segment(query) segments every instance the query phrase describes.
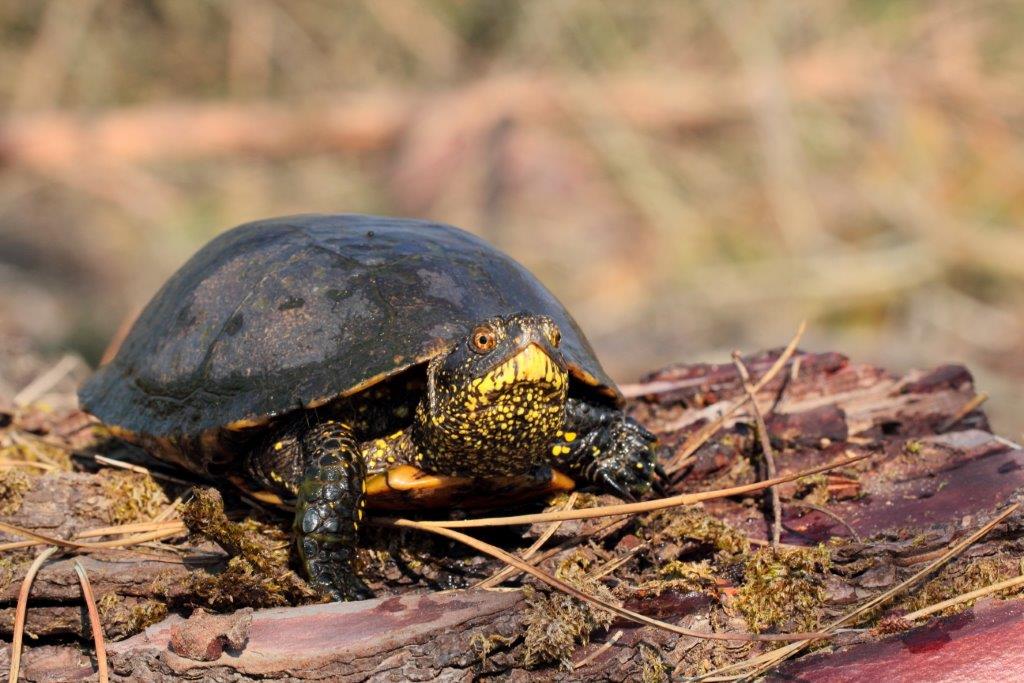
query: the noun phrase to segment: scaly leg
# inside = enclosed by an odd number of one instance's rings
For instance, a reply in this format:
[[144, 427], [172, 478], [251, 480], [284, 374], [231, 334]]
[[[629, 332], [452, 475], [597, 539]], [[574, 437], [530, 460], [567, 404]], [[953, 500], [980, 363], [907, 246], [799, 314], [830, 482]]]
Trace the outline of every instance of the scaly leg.
[[326, 421], [313, 426], [301, 436], [305, 470], [298, 487], [296, 513], [294, 525], [300, 557], [313, 584], [326, 591], [337, 601], [371, 598], [372, 594], [355, 572], [353, 566], [358, 537], [358, 527], [363, 515], [365, 466], [351, 428], [340, 422]]
[[626, 500], [633, 500], [650, 489], [660, 468], [657, 463], [657, 439], [648, 430], [620, 410], [574, 398], [567, 400], [565, 424], [557, 439], [550, 447], [550, 461], [552, 466], [580, 480], [600, 486]]

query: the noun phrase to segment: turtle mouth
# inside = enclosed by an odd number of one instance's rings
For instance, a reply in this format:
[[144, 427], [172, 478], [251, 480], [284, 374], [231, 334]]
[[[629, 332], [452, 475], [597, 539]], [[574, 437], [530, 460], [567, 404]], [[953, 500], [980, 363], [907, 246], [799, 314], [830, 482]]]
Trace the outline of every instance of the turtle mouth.
[[486, 395], [501, 391], [513, 385], [524, 384], [535, 384], [549, 387], [559, 391], [567, 381], [567, 373], [562, 363], [554, 358], [535, 341], [531, 341], [510, 358], [500, 363], [481, 377], [473, 381], [473, 387], [480, 395]]

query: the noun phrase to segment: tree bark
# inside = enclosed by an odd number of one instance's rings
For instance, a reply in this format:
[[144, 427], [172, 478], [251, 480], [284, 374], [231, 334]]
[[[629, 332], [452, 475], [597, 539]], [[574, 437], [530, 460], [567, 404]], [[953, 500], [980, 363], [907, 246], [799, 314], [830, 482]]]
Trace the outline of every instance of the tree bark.
[[[800, 504], [798, 482], [781, 486], [785, 543], [806, 545], [835, 537], [849, 539], [833, 559], [828, 608], [835, 615], [921, 566], [922, 559], [975, 526], [1024, 487], [1024, 450], [991, 433], [983, 412], [970, 406], [975, 393], [971, 375], [958, 365], [898, 376], [833, 354], [799, 354], [758, 396], [783, 474], [855, 454], [870, 453], [869, 459], [819, 481], [831, 494], [826, 513]], [[468, 680], [482, 676], [531, 681], [538, 676], [572, 680], [634, 680], [659, 661], [665, 672], [689, 673], [688, 663], [705, 643], [618, 620], [572, 652], [575, 663], [593, 657], [573, 670], [525, 665], [523, 638], [526, 597], [519, 589], [431, 591], [406, 579], [386, 583], [384, 594], [376, 600], [254, 610], [242, 636], [205, 619], [187, 620], [183, 609], [136, 635], [107, 645], [113, 680]], [[982, 604], [977, 623], [951, 617], [884, 639], [865, 633], [837, 644], [840, 655], [806, 657], [784, 669], [817, 681], [831, 662], [844, 661], [866, 675], [882, 662], [893, 670], [913, 670], [928, 648], [899, 648], [900, 638], [950, 638], [963, 645], [964, 656], [944, 659], [934, 675], [962, 676], [979, 659], [1011, 666], [1015, 648], [969, 650], [971, 642], [1019, 632], [1024, 619], [1018, 603]], [[79, 679], [93, 675], [79, 587], [69, 558], [44, 565], [33, 587], [28, 629], [42, 640], [27, 640], [23, 669], [25, 680]], [[633, 397], [629, 410], [658, 434], [670, 453], [744, 390], [732, 365], [674, 365], [624, 389]], [[186, 600], [190, 574], [223, 570], [227, 557], [215, 547], [183, 545], [180, 558], [143, 549], [98, 552], [81, 557], [99, 599], [111, 594], [131, 606], [161, 602], [174, 609]], [[54, 473], [37, 479], [17, 512], [1, 520], [60, 535], [108, 523], [100, 473]], [[741, 410], [674, 477], [673, 492], [705, 489], [722, 480], [753, 446], [749, 414]], [[658, 594], [635, 591], [626, 606], [690, 628], [709, 630], [706, 595], [667, 590]], [[767, 523], [756, 507], [739, 498], [709, 502], [706, 509], [752, 538], [765, 538]], [[1023, 524], [1019, 514], [971, 549], [972, 556], [1007, 559], [1000, 554], [1021, 541]], [[628, 524], [605, 532], [593, 549], [603, 561], [644, 546]], [[20, 574], [4, 584], [0, 573], [0, 636], [9, 639]], [[565, 523], [546, 547], [564, 543], [607, 522]], [[193, 643], [199, 652], [223, 653], [207, 662], [175, 653], [169, 645], [173, 637]], [[755, 380], [768, 369], [777, 352], [745, 359]], [[681, 549], [668, 544], [650, 551], [653, 559], [677, 557]], [[549, 569], [573, 550], [568, 546], [543, 565]], [[527, 532], [525, 544], [547, 527], [539, 524]], [[9, 654], [0, 650], [0, 668]], [[501, 566], [482, 564], [480, 572]]]

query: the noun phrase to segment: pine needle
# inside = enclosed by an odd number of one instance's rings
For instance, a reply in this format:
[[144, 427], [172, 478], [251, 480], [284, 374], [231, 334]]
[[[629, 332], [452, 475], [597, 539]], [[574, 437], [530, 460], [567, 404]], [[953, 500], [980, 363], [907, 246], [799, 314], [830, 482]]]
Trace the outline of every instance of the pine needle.
[[653, 500], [634, 503], [599, 506], [591, 508], [509, 516], [460, 520], [441, 520], [419, 522], [424, 525], [436, 528], [469, 528], [520, 525], [546, 522], [594, 518], [617, 515], [630, 515], [657, 510], [694, 504], [705, 501], [761, 491], [771, 486], [788, 482], [855, 463], [870, 457], [868, 453], [783, 476], [749, 484], [698, 493], [684, 494]]
[[[739, 374], [754, 417], [763, 457], [766, 465], [768, 478], [774, 478], [778, 475], [773, 450], [765, 421], [756, 399], [756, 391], [751, 383], [751, 377], [740, 353], [737, 351], [732, 354], [734, 364]], [[772, 516], [771, 533], [772, 548], [777, 548], [780, 541], [782, 522], [781, 516], [782, 512], [780, 495], [776, 486], [768, 487], [770, 511]]]
[[606, 642], [602, 644], [593, 652], [573, 664], [574, 669], [583, 667], [589, 664], [613, 647], [616, 642], [623, 636], [623, 630], [617, 630]]
[[[718, 432], [729, 418], [750, 401], [750, 395], [747, 394], [737, 399], [714, 420], [690, 436], [668, 466], [669, 472], [677, 472], [689, 462], [699, 448]], [[801, 339], [806, 330], [806, 321], [803, 321], [791, 341], [769, 369], [758, 381], [753, 387], [755, 395], [774, 379], [794, 354]]]
[[927, 617], [935, 613], [960, 604], [966, 602], [978, 599], [997, 592], [1024, 584], [1024, 575], [1022, 575], [962, 594], [920, 609], [902, 616], [906, 621], [916, 621]]
[[[563, 521], [555, 521], [550, 524], [542, 535], [538, 537], [530, 547], [521, 555], [521, 559], [525, 561], [530, 559], [554, 534], [561, 525]], [[489, 577], [475, 584], [471, 588], [491, 588], [501, 584], [505, 580], [516, 574], [515, 567], [506, 566]], [[578, 497], [578, 492], [573, 491], [563, 506], [562, 510], [572, 510]]]
[[107, 660], [102, 626], [95, 598], [86, 571], [77, 558], [74, 562], [74, 569], [78, 575], [87, 610], [93, 637], [98, 668], [98, 677], [99, 683], [108, 683], [109, 679]]
[[[181, 522], [170, 521], [157, 523], [140, 523], [140, 525], [159, 525], [153, 530], [143, 533], [131, 535], [125, 538], [98, 542], [86, 542], [64, 539], [39, 533], [28, 529], [0, 522], [0, 531], [10, 534], [24, 537], [32, 540], [0, 544], [0, 551], [33, 546], [42, 544], [84, 550], [126, 547], [149, 541], [165, 539], [185, 533], [185, 527]], [[105, 527], [98, 530], [93, 530], [91, 535], [112, 535], [117, 533], [117, 527]], [[137, 525], [123, 525], [131, 527]]]
[[19, 675], [21, 652], [23, 644], [25, 624], [26, 620], [29, 594], [36, 575], [41, 567], [59, 548], [51, 547], [42, 551], [35, 559], [29, 567], [23, 580], [18, 599], [15, 616], [10, 656], [9, 683], [17, 683]]

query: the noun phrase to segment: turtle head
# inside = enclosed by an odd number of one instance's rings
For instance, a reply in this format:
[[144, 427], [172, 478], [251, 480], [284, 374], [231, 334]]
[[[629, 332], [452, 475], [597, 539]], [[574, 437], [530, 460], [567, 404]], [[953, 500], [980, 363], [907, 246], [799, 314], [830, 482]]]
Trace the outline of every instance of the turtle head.
[[481, 476], [525, 473], [538, 461], [563, 424], [569, 379], [565, 361], [559, 349], [560, 330], [548, 316], [519, 315], [489, 318], [473, 326], [444, 353], [431, 361], [427, 373], [427, 397], [420, 405], [417, 431], [421, 434], [426, 465], [439, 473]]

